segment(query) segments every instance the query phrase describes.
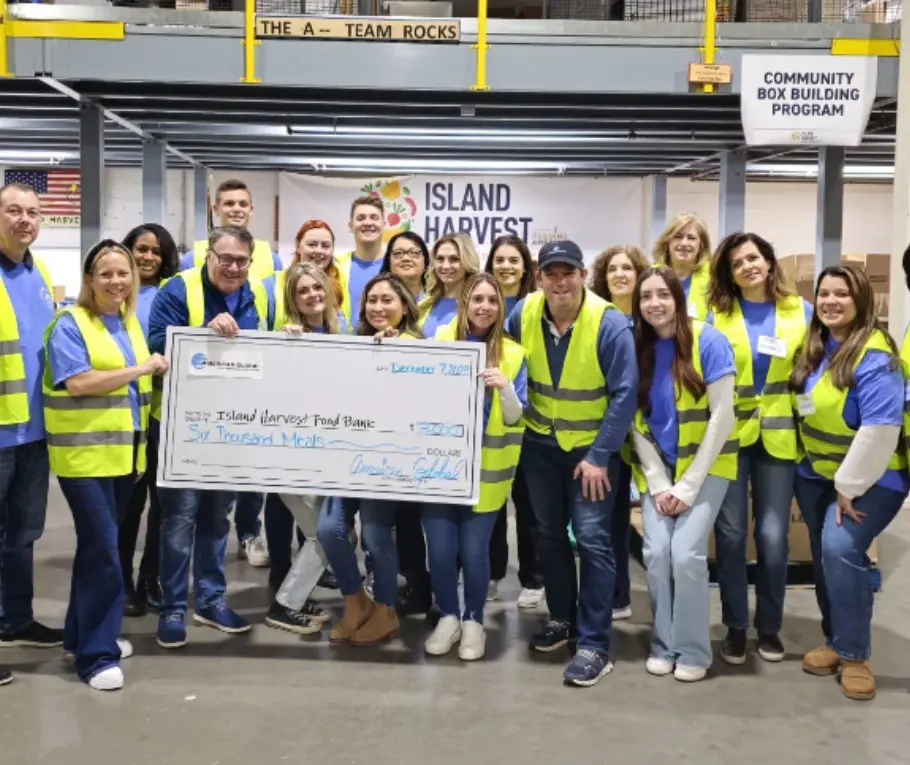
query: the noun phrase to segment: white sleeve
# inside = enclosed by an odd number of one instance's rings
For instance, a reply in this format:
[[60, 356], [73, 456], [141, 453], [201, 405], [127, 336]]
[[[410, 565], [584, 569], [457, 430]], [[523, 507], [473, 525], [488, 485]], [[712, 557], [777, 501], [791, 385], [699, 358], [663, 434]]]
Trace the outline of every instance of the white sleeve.
[[734, 399], [735, 377], [732, 373], [719, 379], [707, 386], [707, 393], [710, 415], [703, 440], [698, 447], [694, 460], [670, 492], [689, 507], [693, 504], [710, 469], [716, 460], [735, 427], [735, 416]]
[[666, 467], [657, 449], [652, 443], [633, 428], [632, 433], [633, 445], [639, 459], [647, 484], [649, 493], [653, 496], [669, 490], [672, 484], [670, 477], [667, 472]]
[[868, 425], [859, 428], [848, 451], [834, 477], [835, 486], [838, 492], [851, 499], [862, 496], [882, 477], [892, 456], [897, 448], [901, 432], [901, 425]]
[[506, 387], [499, 391], [503, 420], [505, 425], [510, 426], [515, 424], [521, 419], [523, 412], [522, 406], [514, 389], [513, 383], [510, 381]]

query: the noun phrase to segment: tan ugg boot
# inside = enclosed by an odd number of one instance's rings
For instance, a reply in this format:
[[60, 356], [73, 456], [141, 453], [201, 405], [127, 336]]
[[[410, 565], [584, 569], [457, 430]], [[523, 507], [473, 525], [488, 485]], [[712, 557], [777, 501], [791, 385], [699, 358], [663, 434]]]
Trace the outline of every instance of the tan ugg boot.
[[840, 680], [842, 691], [846, 697], [855, 700], [872, 700], [876, 694], [876, 686], [874, 676], [868, 662], [864, 661], [853, 661], [841, 660], [842, 671]]
[[376, 643], [395, 635], [399, 628], [399, 622], [396, 610], [392, 607], [376, 604], [370, 617], [356, 632], [350, 642], [354, 645], [361, 646]]
[[329, 642], [334, 643], [343, 643], [350, 642], [359, 628], [368, 621], [376, 606], [362, 587], [356, 594], [344, 597], [345, 607], [341, 620], [332, 628], [329, 634]]
[[841, 661], [840, 658], [832, 648], [826, 645], [823, 645], [809, 651], [804, 657], [803, 662], [803, 670], [810, 674], [821, 676], [831, 675], [837, 672]]

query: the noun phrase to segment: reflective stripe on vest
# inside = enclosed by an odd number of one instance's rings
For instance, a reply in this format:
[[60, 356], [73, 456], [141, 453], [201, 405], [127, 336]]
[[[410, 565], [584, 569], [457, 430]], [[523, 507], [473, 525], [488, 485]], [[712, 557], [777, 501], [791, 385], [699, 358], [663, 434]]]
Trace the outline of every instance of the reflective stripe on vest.
[[[490, 410], [483, 436], [481, 455], [481, 481], [479, 501], [475, 508], [475, 512], [495, 512], [504, 506], [511, 492], [519, 461], [525, 426], [521, 418], [516, 425], [506, 426], [503, 421], [499, 390], [492, 389], [488, 392], [492, 396]], [[525, 359], [524, 349], [509, 338], [503, 338], [502, 357], [499, 362], [499, 369], [508, 380], [515, 380]], [[441, 328], [433, 340], [439, 341], [455, 341], [456, 335], [454, 322]]]
[[[797, 416], [800, 440], [813, 470], [826, 479], [833, 480], [835, 473], [849, 450], [856, 432], [847, 425], [843, 418], [843, 412], [849, 389], [840, 390], [834, 386], [830, 372], [826, 369], [809, 393], [815, 410], [811, 415]], [[875, 329], [853, 366], [854, 372], [868, 351], [873, 350], [891, 354], [891, 349], [883, 333]], [[888, 464], [888, 469], [900, 470], [907, 467], [907, 456], [904, 444], [900, 445]], [[795, 393], [793, 406], [796, 410]]]
[[[252, 255], [252, 261], [250, 265], [249, 275], [256, 278], [260, 281], [275, 273], [273, 252], [268, 242], [261, 240], [255, 240]], [[205, 262], [208, 250], [208, 239], [194, 242], [194, 266], [197, 271]]]
[[[44, 410], [51, 471], [61, 477], [78, 478], [120, 476], [145, 470], [145, 448], [136, 450], [134, 467], [134, 444], [136, 437], [129, 398], [129, 386], [123, 386], [103, 395], [74, 397], [65, 390], [53, 389], [50, 368], [46, 365], [43, 383]], [[125, 369], [126, 363], [123, 353], [102, 322], [83, 308], [75, 306], [64, 311], [72, 315], [86, 345], [92, 369], [100, 371]], [[124, 320], [137, 365], [142, 364], [149, 355], [142, 329], [134, 314]], [[138, 378], [140, 413], [139, 443], [144, 444], [146, 440], [151, 392], [151, 380], [149, 374]], [[46, 337], [50, 336], [55, 321], [48, 330]]]
[[[30, 417], [25, 366], [21, 348], [17, 319], [10, 299], [2, 279], [0, 279], [0, 425], [12, 425], [28, 422]], [[33, 257], [33, 262], [48, 290], [48, 297], [52, 299], [53, 289], [49, 273], [42, 261]]]
[[[710, 418], [709, 403], [707, 393], [697, 401], [688, 390], [677, 382], [675, 386], [677, 407], [678, 435], [677, 444], [677, 458], [674, 481], [679, 481], [693, 462], [705, 435]], [[734, 431], [723, 445], [719, 455], [709, 470], [708, 474], [734, 481], [737, 476], [739, 443]], [[700, 321], [692, 320], [693, 347], [692, 352], [692, 365], [698, 377], [703, 377], [700, 354], [700, 337], [705, 325]], [[650, 432], [643, 411], [638, 409], [632, 426], [660, 452], [659, 447]], [[640, 492], [649, 490], [637, 453], [633, 448], [631, 455], [633, 477]]]
[[553, 432], [561, 448], [566, 451], [593, 443], [601, 424], [608, 405], [606, 382], [597, 357], [597, 340], [601, 321], [606, 310], [616, 310], [612, 304], [585, 289], [584, 300], [579, 314], [572, 329], [559, 386], [553, 386], [547, 355], [543, 323], [545, 300], [542, 292], [531, 293], [524, 301], [521, 317], [521, 343], [528, 355], [528, 392], [529, 404], [525, 412], [525, 420], [528, 428], [542, 434]]
[[726, 336], [734, 350], [736, 369], [736, 410], [739, 441], [742, 448], [756, 443], [760, 435], [763, 446], [772, 457], [788, 460], [797, 460], [796, 423], [794, 419], [789, 381], [795, 355], [805, 336], [806, 326], [802, 300], [797, 296], [791, 296], [778, 303], [775, 314], [775, 337], [785, 342], [787, 354], [783, 357], [771, 357], [766, 380], [760, 395], [754, 391], [753, 360], [756, 349], [752, 348], [739, 301], [734, 299], [731, 313], [714, 313], [714, 326]]

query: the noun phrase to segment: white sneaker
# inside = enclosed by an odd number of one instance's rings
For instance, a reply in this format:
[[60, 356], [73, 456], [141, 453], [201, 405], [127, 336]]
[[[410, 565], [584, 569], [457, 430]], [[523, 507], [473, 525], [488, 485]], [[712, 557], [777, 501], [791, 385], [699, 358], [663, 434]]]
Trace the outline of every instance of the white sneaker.
[[677, 681], [686, 682], [696, 682], [705, 678], [707, 674], [707, 669], [703, 667], [694, 667], [677, 664], [675, 669], [674, 676]]
[[617, 621], [630, 619], [632, 614], [631, 606], [627, 606], [623, 608], [613, 609], [612, 614], [612, 620]]
[[645, 668], [648, 673], [657, 676], [665, 676], [671, 674], [674, 670], [674, 662], [666, 658], [654, 656], [650, 656], [646, 662]]
[[487, 603], [498, 599], [498, 582], [494, 580], [489, 583], [486, 599]]
[[90, 678], [88, 683], [91, 688], [102, 691], [115, 691], [123, 688], [124, 684], [124, 677], [121, 669], [117, 666], [112, 666], [99, 672]]
[[441, 618], [433, 632], [425, 643], [425, 652], [430, 655], [439, 656], [447, 654], [462, 637], [462, 626], [458, 617], [450, 615]]
[[462, 625], [462, 635], [459, 650], [459, 658], [464, 661], [475, 661], [481, 659], [485, 652], [485, 633], [483, 625], [471, 620], [467, 620]]
[[269, 567], [270, 561], [268, 551], [265, 542], [260, 535], [243, 541], [241, 546], [243, 554], [251, 566], [256, 567]]
[[116, 641], [121, 653], [121, 659], [125, 659], [131, 657], [134, 652], [133, 646], [129, 640], [121, 638], [118, 638]]
[[523, 588], [521, 591], [517, 600], [517, 607], [522, 610], [532, 610], [541, 606], [544, 602], [545, 592], [543, 588], [538, 589], [530, 588]]

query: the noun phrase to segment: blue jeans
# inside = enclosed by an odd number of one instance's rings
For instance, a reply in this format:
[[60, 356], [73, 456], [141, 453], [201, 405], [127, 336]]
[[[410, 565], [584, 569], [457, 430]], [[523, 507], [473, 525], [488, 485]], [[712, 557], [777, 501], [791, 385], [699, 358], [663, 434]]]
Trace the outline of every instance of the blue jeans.
[[715, 524], [717, 574], [722, 604], [722, 620], [727, 628], [745, 630], [749, 626], [747, 570], [747, 537], [749, 516], [748, 489], [750, 482], [752, 489], [752, 505], [755, 518], [754, 532], [757, 551], [755, 628], [761, 634], [774, 635], [781, 631], [789, 552], [788, 538], [795, 469], [795, 462], [769, 456], [760, 440], [739, 452], [737, 480], [731, 484]]
[[116, 642], [122, 624], [124, 601], [124, 586], [118, 547], [118, 524], [126, 516], [134, 486], [134, 474], [111, 478], [59, 478], [59, 484], [73, 515], [77, 543], [73, 565], [70, 595], [64, 630], [64, 649], [74, 654], [77, 675], [85, 681], [107, 668], [119, 664], [120, 652]]
[[[584, 447], [566, 453], [556, 445], [526, 435], [523, 446], [522, 460], [532, 506], [537, 522], [541, 566], [551, 620], [577, 625], [579, 635], [578, 646], [609, 654], [616, 571], [611, 526], [616, 492], [611, 490], [603, 501], [591, 501], [582, 496], [580, 479], [573, 479], [573, 471], [589, 450]], [[620, 458], [615, 455], [610, 458], [607, 473], [612, 488], [619, 484]], [[576, 538], [580, 562], [580, 576], [576, 574], [576, 562], [567, 532], [570, 521]]]
[[615, 498], [611, 524], [611, 537], [616, 569], [613, 604], [614, 610], [631, 606], [631, 596], [630, 575], [629, 571], [631, 514], [631, 468], [624, 462], [620, 462], [619, 482], [614, 490]]
[[18, 446], [0, 449], [0, 633], [13, 633], [28, 627], [33, 621], [33, 545], [44, 534], [49, 478], [49, 465], [46, 441], [40, 440]]
[[261, 531], [260, 513], [262, 512], [265, 495], [259, 493], [239, 492], [236, 495], [236, 502], [234, 514], [234, 523], [239, 543], [258, 537]]
[[184, 614], [187, 609], [190, 558], [193, 562], [195, 605], [197, 611], [210, 607], [224, 600], [226, 581], [224, 566], [227, 540], [230, 529], [228, 515], [236, 494], [231, 492], [191, 489], [167, 489], [159, 487], [159, 497], [162, 507], [162, 522], [160, 550], [160, 575], [162, 591], [161, 615]]
[[[462, 619], [483, 624], [484, 606], [490, 581], [490, 541], [498, 516], [497, 512], [478, 513], [470, 506], [426, 503], [421, 512], [428, 553], [430, 578], [434, 597], [442, 616], [458, 616], [462, 612]], [[460, 612], [458, 593], [458, 571], [460, 561], [464, 583], [464, 611]]]
[[865, 661], [871, 656], [871, 625], [874, 597], [869, 571], [868, 548], [897, 515], [905, 498], [903, 494], [877, 485], [853, 501], [854, 508], [866, 514], [859, 525], [845, 516], [840, 527], [836, 525], [836, 490], [832, 481], [807, 479], [796, 474], [795, 493], [800, 510], [808, 527], [814, 571], [816, 597], [822, 617], [822, 628], [827, 645], [831, 646], [841, 658], [850, 661]]

